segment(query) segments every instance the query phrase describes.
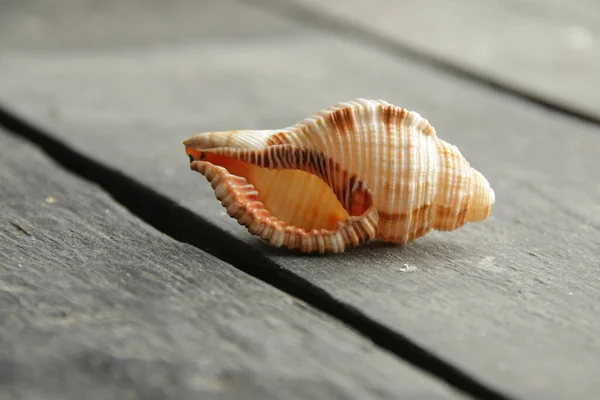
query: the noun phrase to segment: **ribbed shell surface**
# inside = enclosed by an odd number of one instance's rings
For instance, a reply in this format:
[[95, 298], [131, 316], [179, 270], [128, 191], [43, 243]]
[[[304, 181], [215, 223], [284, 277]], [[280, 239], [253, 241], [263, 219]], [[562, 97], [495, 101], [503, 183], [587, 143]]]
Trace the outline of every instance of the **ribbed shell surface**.
[[[422, 236], [432, 229], [447, 231], [457, 229], [468, 221], [480, 221], [486, 218], [495, 199], [493, 191], [483, 176], [472, 168], [456, 147], [437, 138], [434, 128], [418, 114], [380, 100], [355, 99], [326, 109], [288, 128], [275, 130], [212, 132], [196, 135], [185, 142], [187, 150], [204, 152], [260, 167], [261, 171], [253, 172], [249, 166], [239, 176], [229, 170], [201, 160], [192, 161], [192, 168], [206, 176], [230, 215], [248, 227], [250, 231], [277, 246], [281, 245], [306, 251], [339, 251], [374, 237], [385, 241], [405, 243]], [[335, 196], [343, 207], [332, 222], [322, 221], [323, 229], [305, 230], [302, 225], [313, 226], [329, 212], [317, 209], [315, 202], [323, 201], [332, 207]], [[244, 190], [254, 195], [258, 189], [262, 202], [250, 206]], [[277, 215], [287, 215], [287, 223], [277, 220]], [[237, 180], [237, 185], [223, 185], [228, 179]], [[287, 210], [286, 195], [295, 210]], [[232, 164], [229, 169], [243, 168]], [[283, 170], [298, 170], [297, 174]]]
[[[417, 113], [408, 111], [380, 100], [357, 100], [338, 104], [268, 138], [267, 145], [288, 143], [298, 146], [318, 149], [337, 161], [343, 169], [355, 175], [371, 190], [379, 216], [378, 238], [387, 241], [405, 243], [421, 236], [431, 229], [433, 205], [440, 169], [438, 140], [433, 127]], [[463, 165], [452, 166], [452, 171], [442, 171], [446, 179], [465, 179], [449, 175], [461, 173]], [[443, 147], [452, 158], [452, 148]]]

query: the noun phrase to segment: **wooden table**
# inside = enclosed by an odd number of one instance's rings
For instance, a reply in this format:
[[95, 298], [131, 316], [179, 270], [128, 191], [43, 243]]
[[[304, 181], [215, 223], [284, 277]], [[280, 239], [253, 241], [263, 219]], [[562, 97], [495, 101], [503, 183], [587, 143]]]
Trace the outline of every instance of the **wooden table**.
[[[476, 398], [519, 399], [597, 399], [600, 392], [600, 91], [600, 35], [597, 2], [493, 2], [428, 0], [423, 2], [282, 0], [52, 1], [25, 0], [0, 3], [0, 318], [0, 398], [49, 399], [209, 398], [304, 399], [344, 398], [437, 399]], [[434, 232], [406, 246], [383, 246], [373, 243], [337, 256], [300, 256], [265, 246], [225, 214], [205, 179], [190, 171], [180, 142], [195, 132], [241, 128], [267, 129], [288, 126], [327, 106], [358, 97], [379, 98], [419, 112], [435, 126], [439, 136], [458, 146], [469, 161], [489, 179], [498, 198], [488, 221], [448, 234]]]

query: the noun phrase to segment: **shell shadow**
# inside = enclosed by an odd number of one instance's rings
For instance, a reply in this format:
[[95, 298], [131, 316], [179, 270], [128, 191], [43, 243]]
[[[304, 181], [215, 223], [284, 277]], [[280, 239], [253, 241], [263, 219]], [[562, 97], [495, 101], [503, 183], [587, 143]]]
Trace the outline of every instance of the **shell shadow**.
[[439, 240], [431, 238], [422, 238], [413, 242], [405, 244], [400, 244], [385, 242], [374, 240], [364, 243], [357, 247], [347, 249], [342, 253], [335, 254], [333, 253], [322, 254], [316, 253], [303, 253], [299, 251], [272, 247], [267, 243], [260, 240], [262, 253], [268, 256], [274, 256], [280, 258], [325, 259], [336, 260], [334, 259], [346, 260], [349, 258], [355, 258], [360, 262], [367, 262], [375, 257], [406, 256], [413, 257], [423, 255], [427, 255], [428, 258], [439, 259], [440, 263], [446, 263], [449, 257], [458, 257], [469, 250], [464, 245], [448, 240]]

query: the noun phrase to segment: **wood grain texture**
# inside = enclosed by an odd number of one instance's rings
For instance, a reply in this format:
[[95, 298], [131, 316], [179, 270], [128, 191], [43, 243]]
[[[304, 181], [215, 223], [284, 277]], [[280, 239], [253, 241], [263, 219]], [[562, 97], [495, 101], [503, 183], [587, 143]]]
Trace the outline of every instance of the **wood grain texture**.
[[414, 370], [337, 323], [284, 294], [193, 247], [176, 242], [143, 224], [94, 185], [69, 175], [28, 144], [0, 131], [0, 320], [0, 399], [194, 399], [357, 398], [424, 398], [447, 399], [462, 398], [442, 384]]
[[253, 3], [281, 8], [300, 5], [327, 16], [333, 17], [411, 49], [433, 57], [548, 101], [599, 118], [600, 98], [597, 73], [600, 69], [600, 3], [593, 0], [579, 0], [568, 2], [557, 0], [497, 0], [493, 1], [461, 0], [454, 2], [439, 0], [411, 1], [377, 0], [373, 1], [347, 0], [322, 1], [316, 0], [287, 0], [283, 2], [268, 0], [247, 0]]
[[[386, 325], [401, 332], [488, 383], [522, 398], [594, 399], [600, 388], [597, 371], [600, 348], [599, 290], [600, 280], [600, 192], [596, 154], [600, 144], [599, 127], [574, 121], [454, 77], [442, 75], [408, 59], [401, 59], [296, 25], [250, 7], [217, 1], [204, 3], [220, 26], [211, 37], [183, 32], [166, 45], [159, 43], [164, 31], [156, 27], [154, 44], [149, 36], [139, 39], [133, 29], [127, 30], [127, 13], [115, 14], [103, 23], [106, 31], [120, 30], [125, 48], [112, 48], [92, 34], [96, 28], [65, 19], [60, 30], [81, 31], [80, 40], [53, 35], [50, 22], [44, 39], [51, 52], [27, 47], [27, 35], [14, 35], [11, 50], [0, 53], [0, 100], [95, 159], [102, 160], [181, 202], [232, 235], [232, 243], [260, 248], [266, 256]], [[435, 126], [440, 137], [457, 145], [474, 166], [488, 178], [498, 197], [490, 220], [450, 234], [434, 233], [404, 248], [373, 244], [337, 257], [299, 257], [267, 248], [224, 213], [206, 182], [189, 168], [180, 140], [200, 131], [242, 128], [274, 128], [287, 126], [329, 105], [357, 97], [381, 98], [419, 112]], [[164, 15], [163, 23], [177, 31], [177, 20]], [[188, 10], [202, 22], [202, 8]], [[238, 20], [253, 21], [239, 27]]]

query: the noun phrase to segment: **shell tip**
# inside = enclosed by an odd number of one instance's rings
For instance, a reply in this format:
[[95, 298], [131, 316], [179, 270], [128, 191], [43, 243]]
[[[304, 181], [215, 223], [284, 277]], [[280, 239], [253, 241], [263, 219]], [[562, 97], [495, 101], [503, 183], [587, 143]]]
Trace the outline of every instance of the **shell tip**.
[[488, 218], [491, 210], [491, 206], [495, 203], [495, 193], [486, 179], [479, 171], [473, 169], [472, 180], [473, 178], [471, 198], [467, 215], [467, 220], [470, 222], [480, 222]]

